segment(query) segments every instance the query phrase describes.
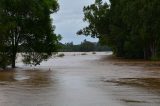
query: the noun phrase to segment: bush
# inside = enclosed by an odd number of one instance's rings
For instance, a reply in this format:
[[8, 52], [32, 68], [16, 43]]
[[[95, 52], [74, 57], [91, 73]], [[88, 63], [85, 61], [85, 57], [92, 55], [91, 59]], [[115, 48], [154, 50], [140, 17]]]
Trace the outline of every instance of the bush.
[[66, 55], [63, 53], [60, 54], [59, 53], [57, 57], [64, 57]]
[[160, 55], [156, 56], [152, 56], [151, 58], [151, 61], [159, 61], [160, 59]]
[[92, 52], [92, 54], [96, 54], [96, 52]]
[[43, 61], [46, 61], [47, 59], [48, 58], [52, 56], [44, 53], [43, 53], [29, 52], [31, 53], [23, 54], [22, 55], [23, 57], [22, 62], [28, 65], [32, 65], [30, 66], [35, 65], [33, 66], [41, 65], [39, 64]]
[[87, 53], [83, 53], [80, 55], [87, 55]]
[[0, 52], [0, 68], [5, 69], [7, 66], [8, 65], [10, 64], [10, 60], [9, 60], [8, 56], [2, 53], [2, 55]]

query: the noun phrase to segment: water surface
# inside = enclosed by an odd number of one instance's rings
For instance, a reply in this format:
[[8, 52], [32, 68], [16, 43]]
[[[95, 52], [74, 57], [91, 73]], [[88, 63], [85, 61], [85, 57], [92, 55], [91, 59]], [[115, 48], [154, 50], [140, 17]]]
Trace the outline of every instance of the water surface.
[[[150, 67], [147, 68], [141, 65], [133, 64], [135, 65], [123, 63], [125, 61], [112, 61], [107, 58], [111, 53], [96, 53], [98, 54], [87, 53], [87, 55], [81, 55], [81, 53], [65, 53], [65, 57], [61, 58], [58, 57], [49, 59], [48, 61], [44, 62], [38, 67], [32, 67], [26, 66], [21, 63], [17, 63], [18, 68], [13, 71], [4, 71], [0, 72], [0, 106], [159, 106], [160, 104], [160, 70], [155, 70]], [[134, 60], [132, 63], [136, 63]]]

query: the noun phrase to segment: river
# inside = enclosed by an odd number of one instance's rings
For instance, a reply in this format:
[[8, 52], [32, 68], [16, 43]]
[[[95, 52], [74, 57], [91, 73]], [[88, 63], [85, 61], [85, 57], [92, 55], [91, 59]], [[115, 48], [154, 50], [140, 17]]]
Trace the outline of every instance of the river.
[[34, 67], [30, 67], [25, 65], [20, 62], [17, 63], [18, 68], [14, 70], [0, 72], [0, 106], [160, 106], [160, 68], [159, 64], [153, 64], [149, 62], [141, 61], [133, 61], [117, 59], [111, 59], [111, 52], [103, 52], [95, 54], [87, 53], [86, 55], [79, 53], [65, 53], [65, 57], [55, 57], [51, 58], [47, 61], [43, 62], [40, 66]]

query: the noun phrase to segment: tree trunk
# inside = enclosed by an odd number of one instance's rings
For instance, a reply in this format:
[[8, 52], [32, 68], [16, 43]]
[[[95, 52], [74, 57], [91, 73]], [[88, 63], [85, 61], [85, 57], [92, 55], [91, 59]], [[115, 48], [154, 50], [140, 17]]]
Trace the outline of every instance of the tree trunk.
[[12, 58], [12, 68], [16, 68], [15, 63], [16, 65], [16, 53], [13, 53]]
[[17, 47], [18, 45], [16, 43], [14, 46], [13, 44], [12, 51], [12, 55], [11, 60], [12, 58], [11, 62], [12, 60], [12, 68], [16, 68], [16, 64], [15, 66], [16, 62], [16, 58], [17, 52]]
[[150, 47], [151, 55], [151, 57], [155, 57], [156, 55], [156, 46], [155, 42], [153, 42]]
[[145, 47], [143, 51], [144, 59], [147, 59], [146, 49]]

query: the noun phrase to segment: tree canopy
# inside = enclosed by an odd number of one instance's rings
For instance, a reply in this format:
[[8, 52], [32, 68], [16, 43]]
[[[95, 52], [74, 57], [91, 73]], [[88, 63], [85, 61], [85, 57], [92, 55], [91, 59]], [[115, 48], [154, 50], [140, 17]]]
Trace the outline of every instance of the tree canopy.
[[82, 34], [87, 36], [90, 35], [95, 38], [96, 37], [100, 39], [101, 42], [102, 40], [105, 45], [105, 42], [103, 40], [105, 40], [106, 35], [110, 32], [107, 30], [109, 26], [109, 16], [108, 18], [109, 10], [109, 5], [106, 3], [103, 4], [102, 0], [95, 0], [95, 4], [89, 5], [90, 6], [86, 6], [83, 8], [84, 14], [85, 16], [83, 20], [89, 23], [89, 25], [81, 30], [80, 30], [76, 33], [80, 35]]
[[77, 32], [79, 33], [76, 34], [83, 35], [91, 35], [92, 37], [96, 37], [100, 38], [100, 42], [104, 43], [110, 46], [115, 54], [118, 56], [129, 58], [141, 58], [148, 59], [159, 58], [160, 56], [160, 29], [159, 31], [160, 23], [160, 14], [159, 16], [160, 8], [160, 1], [158, 0], [154, 0], [150, 1], [146, 0], [110, 0], [110, 4], [104, 3], [100, 0], [95, 0], [95, 3], [88, 6], [84, 7], [84, 21], [86, 21], [90, 24], [87, 27]]
[[16, 56], [18, 51], [23, 51], [24, 61], [25, 63], [30, 64], [38, 65], [43, 60], [47, 59], [52, 53], [52, 52], [56, 52], [58, 48], [58, 42], [60, 37], [55, 34], [54, 31], [55, 27], [53, 26], [52, 25], [52, 21], [50, 17], [50, 13], [51, 14], [58, 11], [59, 7], [59, 6], [56, 0], [1, 0], [0, 3], [0, 37], [3, 39], [0, 39], [0, 63], [6, 63], [3, 58], [8, 58], [8, 64], [12, 64], [12, 67], [15, 68], [15, 64]]

